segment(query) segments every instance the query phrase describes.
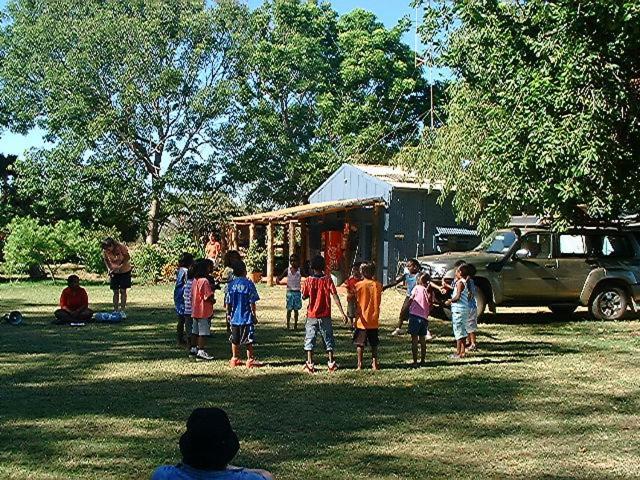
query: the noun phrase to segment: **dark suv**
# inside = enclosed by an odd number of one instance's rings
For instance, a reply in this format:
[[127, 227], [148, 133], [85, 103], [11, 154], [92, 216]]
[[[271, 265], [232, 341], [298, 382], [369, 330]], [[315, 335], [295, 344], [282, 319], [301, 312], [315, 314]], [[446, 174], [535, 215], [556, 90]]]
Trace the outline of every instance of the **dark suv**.
[[[640, 229], [609, 227], [588, 227], [574, 228], [558, 234], [542, 226], [529, 227], [499, 230], [495, 232], [472, 251], [429, 256], [418, 258], [423, 266], [436, 281], [450, 282], [454, 275], [454, 264], [460, 260], [474, 264], [478, 270], [475, 279], [478, 288], [478, 311], [481, 315], [487, 307], [495, 312], [496, 306], [547, 306], [556, 314], [570, 314], [580, 305], [587, 306], [592, 316], [597, 319], [612, 320], [621, 318], [630, 307], [634, 312], [640, 299]], [[439, 295], [435, 316], [450, 315], [444, 306], [444, 297]]]

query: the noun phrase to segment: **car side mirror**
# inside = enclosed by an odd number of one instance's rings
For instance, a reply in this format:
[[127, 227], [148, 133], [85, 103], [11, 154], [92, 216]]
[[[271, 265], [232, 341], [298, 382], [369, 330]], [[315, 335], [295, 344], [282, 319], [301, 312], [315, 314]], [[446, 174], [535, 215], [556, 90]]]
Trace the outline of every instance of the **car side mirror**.
[[522, 248], [524, 249], [520, 249], [515, 252], [514, 257], [519, 260], [523, 260], [529, 258], [531, 254], [529, 250]]

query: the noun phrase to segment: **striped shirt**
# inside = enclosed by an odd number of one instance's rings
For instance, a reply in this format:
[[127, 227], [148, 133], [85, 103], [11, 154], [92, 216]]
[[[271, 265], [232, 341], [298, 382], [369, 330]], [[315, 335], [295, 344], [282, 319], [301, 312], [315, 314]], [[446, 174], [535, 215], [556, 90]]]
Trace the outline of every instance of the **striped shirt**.
[[184, 301], [184, 315], [191, 316], [192, 312], [192, 302], [191, 295], [192, 289], [193, 279], [187, 279], [183, 289]]

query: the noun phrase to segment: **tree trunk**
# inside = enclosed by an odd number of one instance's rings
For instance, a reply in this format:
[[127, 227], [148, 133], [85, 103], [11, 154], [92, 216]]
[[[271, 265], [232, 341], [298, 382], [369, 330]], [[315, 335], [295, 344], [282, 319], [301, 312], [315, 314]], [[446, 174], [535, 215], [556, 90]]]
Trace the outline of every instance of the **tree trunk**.
[[159, 227], [160, 205], [160, 200], [156, 197], [152, 198], [150, 207], [148, 215], [148, 221], [146, 241], [147, 244], [154, 244], [158, 243], [159, 237]]

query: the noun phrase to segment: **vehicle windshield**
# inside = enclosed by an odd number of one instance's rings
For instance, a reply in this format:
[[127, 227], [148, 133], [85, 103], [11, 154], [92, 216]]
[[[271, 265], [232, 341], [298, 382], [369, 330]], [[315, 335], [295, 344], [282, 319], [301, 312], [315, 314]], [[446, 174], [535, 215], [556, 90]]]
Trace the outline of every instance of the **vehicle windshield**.
[[507, 253], [516, 240], [517, 238], [514, 232], [508, 231], [507, 232], [501, 231], [497, 231], [492, 234], [481, 243], [475, 250], [478, 251], [484, 251], [487, 253], [493, 253], [500, 254]]

